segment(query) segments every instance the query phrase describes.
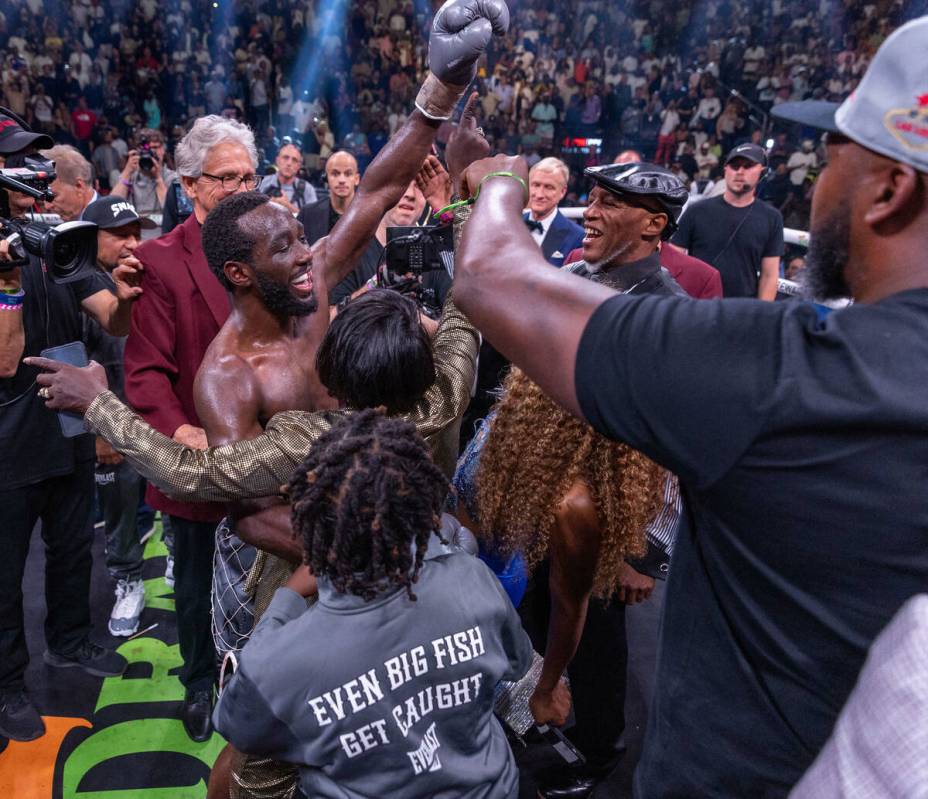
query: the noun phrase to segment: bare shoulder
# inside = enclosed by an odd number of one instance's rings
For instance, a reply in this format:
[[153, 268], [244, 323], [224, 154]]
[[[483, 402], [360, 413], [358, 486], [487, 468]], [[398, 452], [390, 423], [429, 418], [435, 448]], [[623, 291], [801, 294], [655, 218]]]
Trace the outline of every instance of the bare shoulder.
[[599, 522], [597, 510], [590, 489], [584, 481], [576, 480], [557, 506], [555, 513], [558, 525], [578, 533], [599, 535]]

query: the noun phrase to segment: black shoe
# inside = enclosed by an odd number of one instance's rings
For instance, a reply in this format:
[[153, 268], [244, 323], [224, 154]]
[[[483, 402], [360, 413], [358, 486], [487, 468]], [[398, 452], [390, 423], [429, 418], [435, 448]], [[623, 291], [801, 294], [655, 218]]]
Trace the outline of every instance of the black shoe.
[[125, 658], [114, 651], [106, 649], [92, 642], [87, 638], [80, 645], [74, 652], [66, 654], [46, 650], [43, 655], [44, 662], [51, 666], [59, 668], [77, 667], [94, 676], [103, 677], [121, 676], [125, 671], [128, 664]]
[[539, 782], [538, 795], [541, 799], [586, 799], [593, 791], [599, 782], [597, 778], [569, 769], [564, 769], [558, 776], [553, 776], [543, 783]]
[[26, 742], [39, 738], [45, 733], [45, 724], [36, 709], [23, 690], [0, 693], [0, 735], [4, 739], [9, 739]]
[[212, 734], [211, 716], [213, 705], [213, 693], [211, 689], [187, 692], [181, 712], [181, 716], [184, 728], [190, 738], [196, 742], [206, 742]]

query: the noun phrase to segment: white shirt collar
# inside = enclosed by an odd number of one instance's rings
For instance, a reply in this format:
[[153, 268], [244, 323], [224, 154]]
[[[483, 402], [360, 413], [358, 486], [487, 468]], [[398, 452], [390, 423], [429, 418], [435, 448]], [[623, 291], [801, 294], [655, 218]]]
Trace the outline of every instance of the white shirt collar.
[[[558, 207], [556, 205], [555, 208], [544, 217], [537, 221], [542, 225], [542, 231], [533, 230], [532, 235], [540, 242], [543, 240], [550, 228], [558, 211]], [[529, 218], [532, 219], [531, 212], [529, 212]]]

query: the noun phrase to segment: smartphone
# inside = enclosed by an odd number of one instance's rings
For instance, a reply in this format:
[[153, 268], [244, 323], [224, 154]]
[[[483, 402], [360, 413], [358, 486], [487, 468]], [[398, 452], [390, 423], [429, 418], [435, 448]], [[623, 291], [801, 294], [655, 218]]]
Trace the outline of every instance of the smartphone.
[[[42, 357], [80, 367], [87, 366], [89, 362], [87, 352], [84, 343], [80, 341], [76, 341], [43, 350], [40, 354]], [[73, 412], [59, 411], [57, 415], [62, 434], [68, 439], [88, 432], [84, 426], [82, 415]]]

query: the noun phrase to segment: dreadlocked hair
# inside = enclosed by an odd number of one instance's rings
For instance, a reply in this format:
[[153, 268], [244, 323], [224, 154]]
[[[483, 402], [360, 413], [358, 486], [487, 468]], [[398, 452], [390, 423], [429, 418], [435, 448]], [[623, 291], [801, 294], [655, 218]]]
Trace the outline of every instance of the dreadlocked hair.
[[558, 506], [575, 482], [581, 481], [589, 488], [603, 533], [593, 585], [593, 594], [607, 599], [615, 592], [624, 559], [645, 554], [645, 526], [655, 517], [662, 498], [665, 471], [632, 447], [609, 440], [594, 431], [588, 424], [562, 409], [519, 370], [512, 369], [504, 384], [504, 392], [481, 453], [477, 476], [477, 507], [481, 532], [500, 553], [521, 552], [530, 570], [546, 557]]
[[449, 486], [446, 476], [432, 461], [429, 449], [412, 424], [401, 419], [388, 417], [375, 409], [366, 409], [351, 415], [318, 438], [290, 480], [289, 491], [292, 503], [291, 517], [294, 534], [303, 537], [305, 559], [315, 575], [328, 577], [338, 592], [355, 594], [369, 601], [390, 585], [404, 587], [411, 600], [416, 598], [410, 586], [417, 580], [430, 534], [440, 528], [440, 515]]

